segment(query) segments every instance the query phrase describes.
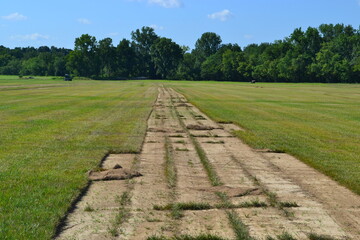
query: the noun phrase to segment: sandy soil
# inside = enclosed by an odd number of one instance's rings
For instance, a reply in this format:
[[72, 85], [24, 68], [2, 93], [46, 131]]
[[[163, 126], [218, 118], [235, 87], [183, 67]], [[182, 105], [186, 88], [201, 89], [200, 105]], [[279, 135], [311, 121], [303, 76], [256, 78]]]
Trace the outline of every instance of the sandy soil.
[[[171, 210], [154, 210], [154, 205], [163, 206], [180, 203], [207, 203], [214, 207], [225, 201], [219, 197], [219, 192], [226, 196], [229, 202], [234, 205], [256, 202], [266, 203], [267, 207], [237, 207], [233, 210], [249, 230], [251, 236], [260, 240], [270, 236], [275, 237], [286, 232], [298, 240], [307, 239], [310, 233], [329, 236], [335, 239], [360, 239], [360, 197], [308, 166], [291, 156], [252, 149], [233, 136], [233, 131], [245, 131], [232, 123], [215, 123], [191, 104], [181, 95], [171, 89], [161, 87], [151, 115], [148, 121], [148, 129], [141, 154], [137, 156], [127, 154], [111, 155], [103, 162], [103, 169], [111, 169], [118, 163], [126, 170], [142, 174], [129, 180], [93, 181], [88, 191], [77, 204], [75, 210], [68, 215], [64, 229], [58, 239], [146, 239], [151, 236], [163, 236], [211, 234], [228, 239], [235, 239], [235, 234], [226, 214], [227, 209], [215, 208], [204, 210], [184, 210], [181, 217], [174, 217]], [[126, 191], [130, 193], [131, 201], [128, 207], [130, 212], [125, 221], [117, 226], [119, 235], [115, 236], [110, 234], [109, 227], [118, 212], [119, 205], [115, 199]], [[203, 150], [221, 182], [221, 186], [212, 186], [193, 143], [194, 139]], [[167, 159], [171, 159], [176, 176], [174, 186], [170, 186], [165, 172]], [[86, 211], [87, 206], [91, 206], [92, 211]]]

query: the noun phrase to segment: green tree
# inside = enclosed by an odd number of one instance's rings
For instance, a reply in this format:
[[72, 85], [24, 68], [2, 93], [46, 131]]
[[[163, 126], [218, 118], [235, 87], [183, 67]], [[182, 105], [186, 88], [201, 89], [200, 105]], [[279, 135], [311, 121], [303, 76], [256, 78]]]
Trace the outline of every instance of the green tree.
[[138, 62], [137, 67], [140, 75], [141, 75], [154, 78], [155, 76], [156, 78], [156, 73], [154, 64], [151, 60], [151, 58], [150, 51], [151, 47], [159, 37], [155, 33], [153, 28], [147, 27], [142, 27], [141, 30], [137, 29], [137, 30], [132, 32], [131, 35], [137, 56]]
[[45, 75], [46, 69], [46, 64], [42, 59], [38, 57], [34, 57], [23, 61], [22, 63], [22, 67], [20, 71], [20, 74], [23, 75]]
[[151, 47], [151, 59], [154, 64], [156, 69], [156, 73], [163, 78], [170, 78], [174, 76], [181, 59], [183, 58], [183, 51], [181, 47], [170, 39], [166, 38], [158, 38]]
[[57, 76], [64, 76], [66, 73], [66, 61], [65, 57], [60, 56], [56, 56], [58, 57], [55, 57], [54, 62], [54, 75]]
[[74, 50], [69, 55], [67, 59], [67, 68], [71, 71], [75, 73], [76, 75], [88, 77], [95, 76], [99, 76], [99, 66], [96, 54], [97, 44], [96, 38], [87, 34], [84, 34], [80, 37], [75, 39], [75, 46]]
[[333, 52], [330, 48], [325, 47], [317, 54], [316, 58], [316, 62], [311, 65], [311, 70], [320, 78], [322, 82], [332, 83], [337, 82], [348, 82], [351, 74], [351, 67], [350, 63], [345, 59], [341, 58], [340, 54]]
[[222, 62], [222, 54], [218, 53], [216, 54], [214, 54], [209, 57], [202, 63], [201, 68], [201, 78], [207, 80], [221, 80], [223, 79], [222, 68], [221, 70]]
[[221, 46], [221, 41], [222, 43], [221, 37], [215, 33], [211, 32], [205, 32], [207, 33], [203, 33], [201, 37], [196, 41], [195, 48], [192, 53], [196, 55], [197, 60], [200, 64], [206, 60], [206, 59], [217, 52]]
[[195, 56], [193, 54], [189, 53], [184, 53], [184, 55], [183, 59], [179, 64], [175, 77], [176, 79], [187, 80], [196, 80], [200, 79], [200, 72], [195, 68], [194, 67], [196, 60]]
[[112, 43], [112, 39], [110, 38], [106, 38], [104, 39], [99, 41], [98, 47], [97, 48], [97, 52], [96, 52], [98, 56], [100, 65], [100, 76], [103, 77], [112, 77], [114, 76], [116, 60], [115, 62], [116, 52], [116, 50]]
[[224, 80], [231, 81], [237, 81], [244, 80], [239, 71], [238, 72], [239, 63], [242, 62], [243, 58], [243, 53], [241, 52], [235, 52], [228, 49], [223, 53], [222, 58], [221, 70], [224, 78]]
[[116, 49], [116, 65], [117, 63], [116, 69], [117, 75], [121, 77], [128, 77], [140, 75], [139, 74], [138, 70], [137, 72], [136, 63], [136, 54], [134, 46], [129, 40], [125, 39], [121, 40]]

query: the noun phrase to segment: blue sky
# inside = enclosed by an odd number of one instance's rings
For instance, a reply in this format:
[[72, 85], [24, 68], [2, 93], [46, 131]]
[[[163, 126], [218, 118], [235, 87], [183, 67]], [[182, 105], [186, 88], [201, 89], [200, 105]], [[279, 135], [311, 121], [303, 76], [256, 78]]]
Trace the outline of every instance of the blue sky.
[[144, 26], [153, 26], [159, 36], [171, 38], [179, 44], [193, 48], [196, 41], [204, 32], [215, 32], [221, 36], [224, 43], [237, 43], [243, 47], [251, 43], [272, 42], [290, 35], [297, 26], [305, 29], [309, 26], [316, 27], [323, 23], [339, 23], [350, 24], [359, 29], [360, 21], [360, 0], [100, 0], [2, 0], [0, 10], [0, 44], [10, 48], [32, 46], [52, 46], [73, 48], [75, 38], [85, 33], [95, 36], [99, 40], [110, 36], [116, 46], [122, 38], [130, 39], [130, 32]]

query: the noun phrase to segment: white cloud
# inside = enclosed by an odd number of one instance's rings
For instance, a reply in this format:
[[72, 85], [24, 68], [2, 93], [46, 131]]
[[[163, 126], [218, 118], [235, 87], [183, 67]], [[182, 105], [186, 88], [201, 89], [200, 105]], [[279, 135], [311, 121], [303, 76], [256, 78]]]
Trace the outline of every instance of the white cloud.
[[34, 34], [21, 35], [17, 35], [11, 36], [11, 39], [14, 40], [26, 41], [28, 40], [35, 41], [47, 39], [51, 38], [47, 35], [43, 35], [38, 33], [32, 33]]
[[147, 1], [151, 4], [155, 4], [165, 8], [177, 8], [182, 6], [182, 2], [179, 0], [149, 0]]
[[154, 24], [150, 25], [149, 27], [154, 29], [155, 30], [162, 30], [165, 28], [163, 26], [159, 26]]
[[88, 24], [86, 25], [91, 24], [91, 21], [88, 19], [84, 18], [80, 18], [76, 20], [78, 21], [78, 22], [82, 24]]
[[6, 16], [2, 16], [2, 18], [6, 20], [17, 21], [26, 20], [27, 18], [27, 17], [17, 12]]
[[208, 18], [222, 21], [226, 21], [227, 20], [233, 15], [229, 10], [225, 9], [225, 10], [211, 14], [208, 15]]

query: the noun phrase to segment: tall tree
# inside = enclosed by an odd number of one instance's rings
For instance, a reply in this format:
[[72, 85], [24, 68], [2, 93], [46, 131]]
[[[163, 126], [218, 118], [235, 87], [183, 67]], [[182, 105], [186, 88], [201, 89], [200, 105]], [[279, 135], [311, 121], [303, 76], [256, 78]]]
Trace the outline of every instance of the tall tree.
[[112, 77], [114, 76], [115, 66], [115, 61], [116, 51], [112, 43], [112, 39], [110, 38], [106, 38], [104, 39], [99, 41], [98, 47], [97, 50], [97, 54], [99, 59], [100, 67], [100, 76], [103, 77]]
[[166, 38], [158, 38], [151, 47], [151, 57], [156, 69], [156, 73], [163, 78], [169, 78], [174, 76], [180, 61], [183, 57], [183, 49], [177, 44], [170, 39]]
[[116, 65], [117, 63], [116, 69], [117, 75], [121, 77], [125, 77], [138, 76], [139, 74], [136, 67], [136, 54], [134, 46], [129, 40], [125, 39], [121, 40], [116, 49]]
[[150, 27], [142, 27], [141, 30], [137, 29], [138, 30], [131, 32], [131, 37], [134, 43], [136, 53], [138, 57], [138, 64], [139, 74], [140, 74], [147, 77], [152, 77], [152, 78], [156, 77], [156, 74], [155, 67], [151, 59], [150, 51], [151, 47], [159, 37], [157, 35], [154, 31], [154, 29]]
[[75, 47], [73, 51], [69, 54], [67, 61], [67, 66], [71, 71], [80, 76], [84, 76], [88, 77], [95, 76], [99, 75], [99, 66], [96, 54], [97, 42], [95, 37], [84, 33], [81, 37], [75, 39]]
[[219, 50], [222, 41], [220, 36], [215, 33], [211, 32], [206, 32], [196, 41], [195, 48], [193, 52], [196, 56], [197, 57], [199, 62], [203, 62], [204, 61], [209, 57], [214, 54]]

